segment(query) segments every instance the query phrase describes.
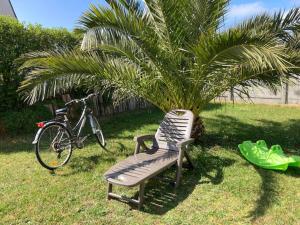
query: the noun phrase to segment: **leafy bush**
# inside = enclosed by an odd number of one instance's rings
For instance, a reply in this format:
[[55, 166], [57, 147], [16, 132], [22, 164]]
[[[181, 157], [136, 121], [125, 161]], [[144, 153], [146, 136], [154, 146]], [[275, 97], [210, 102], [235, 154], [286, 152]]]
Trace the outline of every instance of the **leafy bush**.
[[0, 114], [1, 119], [1, 123], [2, 129], [0, 129], [2, 133], [10, 135], [15, 135], [32, 133], [37, 130], [36, 125], [37, 122], [48, 120], [52, 118], [52, 114], [48, 108], [44, 106], [40, 105], [35, 105], [37, 106], [33, 106], [25, 108], [19, 111], [9, 111]]
[[19, 110], [24, 107], [24, 104], [19, 97], [16, 91], [20, 82], [24, 78], [17, 72], [18, 65], [15, 64], [15, 60], [23, 54], [32, 51], [41, 51], [53, 49], [60, 47], [71, 48], [77, 45], [79, 37], [65, 29], [52, 29], [44, 28], [39, 25], [25, 25], [12, 18], [8, 17], [0, 16], [0, 93], [0, 112], [13, 109], [17, 109]]
[[33, 132], [35, 129], [35, 122], [42, 120], [51, 118], [51, 112], [46, 107], [40, 106], [29, 107], [23, 103], [18, 94], [17, 91], [19, 84], [23, 79], [22, 75], [18, 74], [18, 66], [15, 61], [18, 58], [25, 53], [33, 51], [41, 51], [59, 48], [59, 47], [70, 48], [76, 46], [81, 38], [66, 29], [52, 29], [44, 28], [39, 25], [25, 25], [10, 17], [0, 16], [0, 98], [0, 134], [19, 134]]

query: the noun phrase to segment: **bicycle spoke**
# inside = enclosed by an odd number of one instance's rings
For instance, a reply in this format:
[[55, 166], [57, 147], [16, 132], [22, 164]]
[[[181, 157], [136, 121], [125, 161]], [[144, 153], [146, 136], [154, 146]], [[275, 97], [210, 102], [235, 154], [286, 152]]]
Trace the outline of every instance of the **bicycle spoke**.
[[70, 135], [68, 133], [64, 128], [59, 125], [55, 125], [55, 124], [48, 127], [42, 132], [38, 142], [37, 151], [36, 151], [38, 159], [43, 166], [47, 168], [57, 168], [65, 164], [68, 160], [71, 154], [72, 148], [72, 143], [70, 139]]

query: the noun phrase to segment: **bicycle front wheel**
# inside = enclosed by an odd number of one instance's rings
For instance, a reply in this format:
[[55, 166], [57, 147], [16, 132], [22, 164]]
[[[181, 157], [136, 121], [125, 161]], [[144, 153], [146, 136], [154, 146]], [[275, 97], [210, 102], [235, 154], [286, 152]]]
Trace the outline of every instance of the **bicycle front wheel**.
[[71, 135], [67, 129], [61, 124], [51, 124], [45, 126], [39, 135], [38, 140], [36, 146], [36, 155], [37, 159], [41, 165], [45, 168], [50, 170], [54, 170], [66, 164], [69, 160], [71, 156], [72, 152], [72, 146]]
[[98, 124], [98, 120], [93, 116], [91, 118], [92, 121], [91, 124], [93, 131], [94, 135], [95, 135], [98, 142], [100, 146], [104, 149], [105, 149], [106, 144], [104, 136], [101, 128], [99, 122]]

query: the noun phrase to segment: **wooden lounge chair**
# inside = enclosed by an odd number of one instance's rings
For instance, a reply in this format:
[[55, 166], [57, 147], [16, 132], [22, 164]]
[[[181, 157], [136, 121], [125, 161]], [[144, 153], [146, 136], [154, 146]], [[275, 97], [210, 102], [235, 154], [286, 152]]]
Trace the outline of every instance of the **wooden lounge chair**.
[[[139, 209], [141, 208], [144, 200], [144, 192], [145, 182], [175, 164], [177, 165], [177, 169], [175, 185], [176, 188], [179, 184], [181, 176], [183, 158], [185, 157], [192, 168], [193, 166], [187, 151], [188, 145], [192, 143], [193, 139], [190, 138], [194, 117], [192, 112], [187, 110], [174, 110], [166, 114], [166, 115], [155, 135], [150, 135], [135, 137], [135, 141], [137, 142], [135, 152], [133, 156], [131, 156], [117, 164], [104, 174], [105, 179], [108, 181], [108, 199], [112, 198], [131, 203], [137, 204]], [[138, 200], [118, 195], [112, 192], [113, 185], [118, 185], [132, 187], [139, 185], [140, 187]], [[148, 148], [145, 143], [146, 140], [150, 140], [154, 143], [151, 148]]]

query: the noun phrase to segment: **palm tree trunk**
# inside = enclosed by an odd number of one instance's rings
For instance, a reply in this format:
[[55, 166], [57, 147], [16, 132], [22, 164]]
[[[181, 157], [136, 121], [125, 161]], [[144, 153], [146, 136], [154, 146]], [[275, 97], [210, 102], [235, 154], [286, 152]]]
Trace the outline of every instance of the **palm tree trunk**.
[[203, 136], [205, 132], [205, 128], [202, 118], [198, 116], [196, 116], [194, 121], [193, 126], [191, 137], [196, 139], [197, 140], [198, 140]]

